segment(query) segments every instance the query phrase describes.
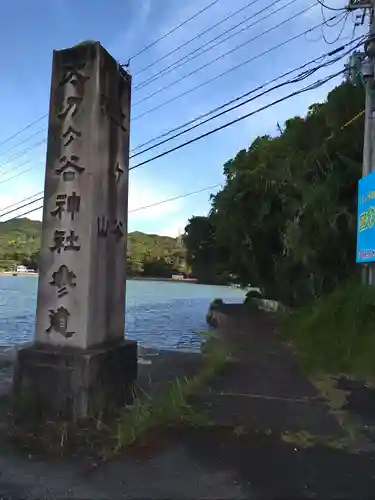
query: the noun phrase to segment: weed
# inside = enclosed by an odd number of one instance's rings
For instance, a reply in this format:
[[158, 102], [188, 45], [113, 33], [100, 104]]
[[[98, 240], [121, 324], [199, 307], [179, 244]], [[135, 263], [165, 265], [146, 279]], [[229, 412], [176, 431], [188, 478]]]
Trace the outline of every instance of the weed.
[[311, 305], [289, 313], [279, 312], [279, 319], [280, 329], [284, 339], [293, 344], [303, 367], [307, 372], [345, 373], [360, 377], [375, 377], [375, 365], [373, 361], [373, 354], [375, 347], [375, 288], [356, 284], [350, 283], [345, 286], [324, 297], [315, 300]]

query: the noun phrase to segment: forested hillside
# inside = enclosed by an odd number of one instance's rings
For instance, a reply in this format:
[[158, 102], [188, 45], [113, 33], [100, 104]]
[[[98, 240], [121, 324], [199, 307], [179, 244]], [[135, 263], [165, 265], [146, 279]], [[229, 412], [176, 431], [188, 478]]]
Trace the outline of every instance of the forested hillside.
[[[185, 257], [185, 250], [179, 239], [162, 236], [145, 234], [140, 232], [129, 233], [128, 242], [128, 274], [133, 275], [140, 275], [169, 277], [173, 272], [187, 272]], [[8, 222], [0, 223], [0, 269], [9, 269], [18, 264], [24, 264], [31, 268], [37, 269], [39, 255], [41, 223], [27, 219], [15, 219]]]
[[344, 82], [328, 94], [326, 102], [311, 105], [306, 116], [289, 118], [278, 136], [257, 137], [248, 148], [240, 151], [224, 165], [225, 185], [212, 199], [211, 210], [207, 217], [193, 217], [188, 224], [184, 238], [188, 260], [194, 274], [205, 279], [225, 273], [235, 275], [242, 283], [261, 287], [267, 296], [291, 305], [304, 304], [335, 289], [338, 285], [355, 276], [358, 271], [355, 261], [357, 182], [361, 174], [363, 139], [363, 118], [364, 98], [363, 88]]

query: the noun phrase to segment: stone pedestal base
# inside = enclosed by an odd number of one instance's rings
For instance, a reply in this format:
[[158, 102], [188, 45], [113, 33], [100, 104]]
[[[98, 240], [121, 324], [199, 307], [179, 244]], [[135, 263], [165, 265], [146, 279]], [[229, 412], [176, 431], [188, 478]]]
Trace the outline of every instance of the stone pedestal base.
[[16, 407], [29, 406], [29, 411], [39, 418], [62, 418], [74, 421], [96, 415], [101, 411], [106, 410], [110, 411], [120, 406], [131, 402], [133, 384], [137, 376], [137, 346], [136, 342], [124, 340], [120, 342], [85, 350], [67, 349], [36, 344], [19, 350], [14, 377], [13, 388], [14, 403]]

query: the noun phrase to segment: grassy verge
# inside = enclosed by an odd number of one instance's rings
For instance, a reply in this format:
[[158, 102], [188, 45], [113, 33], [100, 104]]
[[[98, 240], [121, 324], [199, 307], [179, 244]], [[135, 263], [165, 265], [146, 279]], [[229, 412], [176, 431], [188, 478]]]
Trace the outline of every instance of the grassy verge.
[[351, 283], [327, 296], [319, 299], [309, 306], [292, 312], [280, 312], [279, 317], [280, 330], [283, 337], [293, 345], [304, 369], [308, 372], [323, 372], [333, 374], [343, 373], [363, 378], [375, 376], [374, 354], [375, 350], [375, 288]]
[[192, 378], [177, 379], [169, 383], [165, 388], [161, 396], [154, 400], [139, 387], [135, 404], [122, 409], [116, 417], [109, 420], [103, 419], [99, 416], [78, 424], [73, 424], [66, 422], [43, 422], [43, 425], [21, 425], [13, 426], [12, 433], [12, 440], [30, 453], [38, 455], [46, 454], [59, 457], [79, 454], [89, 459], [90, 469], [110, 459], [123, 450], [134, 448], [140, 442], [145, 442], [156, 431], [160, 435], [178, 430], [199, 426], [206, 426], [211, 424], [204, 415], [196, 412], [189, 403], [189, 397], [195, 394], [217, 373], [222, 369], [228, 359], [229, 347], [216, 339], [216, 332], [201, 332], [207, 334], [208, 338], [202, 350], [202, 364], [200, 370]]
[[279, 312], [279, 327], [283, 338], [288, 341], [299, 359], [302, 368], [310, 378], [322, 398], [326, 401], [330, 412], [337, 420], [343, 431], [343, 437], [339, 439], [330, 439], [303, 434], [299, 435], [286, 434], [283, 439], [288, 442], [302, 443], [307, 446], [314, 444], [324, 444], [335, 448], [360, 449], [366, 440], [363, 424], [355, 415], [348, 412], [346, 408], [348, 393], [338, 387], [337, 382], [342, 376], [347, 379], [366, 381], [367, 385], [373, 385], [375, 374], [374, 352], [375, 346], [375, 288], [350, 283], [327, 296], [314, 301], [311, 305], [295, 311]]
[[229, 354], [228, 347], [213, 340], [215, 335], [210, 332], [203, 351], [203, 364], [201, 369], [196, 375], [189, 379], [178, 380], [172, 381], [158, 401], [150, 401], [145, 398], [138, 399], [135, 405], [124, 410], [117, 424], [115, 439], [116, 443], [112, 448], [105, 450], [105, 455], [115, 453], [133, 444], [155, 428], [180, 427], [187, 427], [205, 425], [209, 423], [203, 415], [196, 412], [188, 402], [189, 397], [195, 394], [217, 373], [222, 369], [226, 362]]

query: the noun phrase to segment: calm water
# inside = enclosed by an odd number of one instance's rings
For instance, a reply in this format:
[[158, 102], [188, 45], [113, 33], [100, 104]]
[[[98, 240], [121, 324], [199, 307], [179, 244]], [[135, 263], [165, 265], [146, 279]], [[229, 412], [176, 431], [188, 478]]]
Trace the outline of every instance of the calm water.
[[[240, 290], [231, 288], [180, 283], [141, 281], [127, 281], [127, 303], [126, 330], [128, 338], [137, 340], [142, 346], [167, 349], [172, 348], [194, 350], [200, 347], [200, 336], [199, 331], [206, 328], [205, 318], [210, 302], [215, 298], [221, 298], [226, 302], [238, 302], [243, 300], [245, 294]], [[36, 301], [37, 277], [31, 276], [0, 276], [0, 345], [11, 345], [31, 341], [33, 336]]]

